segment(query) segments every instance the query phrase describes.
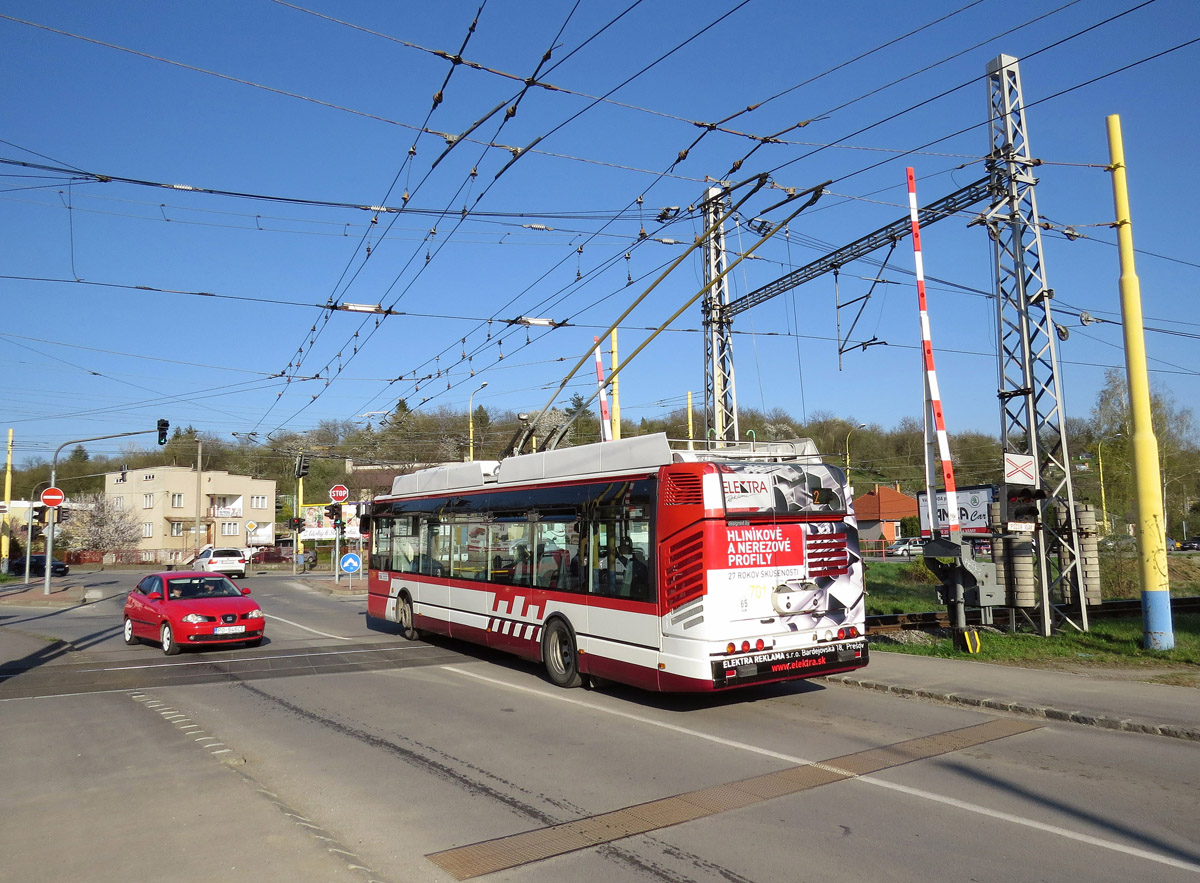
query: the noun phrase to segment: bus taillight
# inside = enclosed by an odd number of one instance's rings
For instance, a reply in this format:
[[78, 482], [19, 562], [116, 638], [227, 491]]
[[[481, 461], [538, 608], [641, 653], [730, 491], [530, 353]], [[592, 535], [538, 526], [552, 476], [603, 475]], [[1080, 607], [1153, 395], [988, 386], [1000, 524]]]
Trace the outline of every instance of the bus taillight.
[[844, 640], [859, 637], [860, 633], [858, 627], [853, 626], [849, 627], [838, 628], [837, 636], [838, 640]]
[[760, 652], [764, 650], [765, 644], [763, 639], [759, 638], [756, 642], [755, 649]]

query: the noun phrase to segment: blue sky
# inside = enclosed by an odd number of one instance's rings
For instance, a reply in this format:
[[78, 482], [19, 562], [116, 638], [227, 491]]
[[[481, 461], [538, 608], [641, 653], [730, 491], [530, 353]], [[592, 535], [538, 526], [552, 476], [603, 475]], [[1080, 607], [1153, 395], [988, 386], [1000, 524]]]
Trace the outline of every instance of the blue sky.
[[[834, 181], [824, 196], [730, 275], [733, 299], [906, 214], [905, 166], [914, 166], [923, 205], [982, 177], [988, 143], [985, 65], [1002, 52], [1020, 59], [1031, 148], [1037, 158], [1046, 268], [1057, 319], [1071, 334], [1059, 347], [1067, 416], [1088, 416], [1107, 368], [1124, 365], [1105, 116], [1121, 114], [1146, 325], [1152, 382], [1181, 408], [1197, 408], [1198, 318], [1188, 303], [1200, 266], [1187, 209], [1200, 202], [1194, 77], [1200, 38], [1200, 7], [1191, 0], [841, 2], [691, 0], [687, 3], [508, 0], [433, 3], [228, 0], [194, 3], [5, 0], [0, 17], [2, 269], [0, 428], [14, 427], [18, 460], [47, 456], [67, 440], [152, 428], [158, 416], [220, 436], [298, 430], [395, 406], [464, 409], [469, 395], [489, 409], [538, 410], [599, 334], [690, 244], [700, 225], [694, 208], [711, 182], [769, 173], [772, 186], [749, 199], [726, 244], [733, 252], [751, 245], [754, 219], [782, 220], [784, 191]], [[737, 316], [733, 328], [739, 404], [804, 417], [824, 412], [887, 428], [922, 413], [922, 382], [912, 248], [906, 239], [884, 266], [860, 262], [790, 292]], [[992, 252], [985, 233], [962, 218], [943, 221], [922, 235], [933, 338], [949, 431], [999, 432]], [[695, 305], [621, 371], [622, 415], [631, 420], [665, 414], [704, 394], [702, 315]], [[700, 255], [693, 252], [621, 324], [620, 351], [627, 356], [701, 287]], [[837, 357], [838, 302], [866, 295], [880, 276], [850, 341], [887, 341]], [[379, 319], [327, 306], [379, 303], [401, 314]], [[590, 362], [559, 401], [594, 386]], [[523, 315], [570, 323], [553, 329], [508, 324]], [[1108, 322], [1081, 325], [1081, 310]], [[841, 311], [843, 335], [855, 312]]]

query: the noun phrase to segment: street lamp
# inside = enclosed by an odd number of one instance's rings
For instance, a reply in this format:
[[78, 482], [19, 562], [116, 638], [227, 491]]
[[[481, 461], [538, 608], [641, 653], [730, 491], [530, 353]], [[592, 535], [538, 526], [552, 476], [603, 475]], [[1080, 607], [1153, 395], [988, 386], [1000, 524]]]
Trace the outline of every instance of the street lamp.
[[852, 487], [851, 474], [851, 462], [849, 440], [851, 434], [858, 429], [867, 427], [865, 423], [861, 423], [856, 426], [852, 427], [846, 435], [845, 444], [845, 457], [846, 467], [847, 485]]
[[474, 447], [473, 410], [473, 397], [475, 393], [488, 386], [488, 381], [483, 381], [469, 396], [468, 410], [469, 432], [469, 453], [468, 460], [473, 461], [474, 457], [473, 453]]

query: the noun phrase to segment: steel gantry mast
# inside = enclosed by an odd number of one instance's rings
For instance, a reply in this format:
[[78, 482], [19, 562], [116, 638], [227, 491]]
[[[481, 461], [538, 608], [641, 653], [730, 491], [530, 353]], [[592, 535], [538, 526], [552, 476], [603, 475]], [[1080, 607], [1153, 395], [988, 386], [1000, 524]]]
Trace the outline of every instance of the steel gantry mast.
[[709, 188], [703, 206], [705, 228], [713, 231], [704, 241], [704, 281], [709, 290], [702, 303], [705, 349], [705, 436], [719, 447], [725, 442], [737, 441], [739, 437], [736, 395], [733, 367], [731, 324], [728, 287], [725, 274], [726, 266], [725, 233], [724, 224], [719, 222], [723, 214], [725, 199], [721, 188]]
[[1005, 453], [1032, 456], [1037, 467], [1034, 489], [1044, 492], [1043, 514], [1034, 527], [1043, 635], [1051, 633], [1052, 591], [1059, 588], [1064, 599], [1079, 601], [1083, 630], [1088, 626], [1077, 517], [1068, 452], [1056, 342], [1057, 330], [1052, 317], [1053, 290], [1048, 286], [1042, 257], [1040, 220], [1037, 210], [1034, 169], [1038, 162], [1031, 155], [1017, 58], [1001, 54], [987, 65], [991, 146], [987, 166], [997, 198], [983, 219], [994, 242], [998, 318], [1001, 442]]
[[[1036, 487], [1046, 492], [1034, 539], [1043, 634], [1048, 634], [1054, 612], [1051, 597], [1056, 590], [1065, 601], [1079, 602], [1083, 630], [1088, 628], [1079, 532], [1069, 462], [1054, 324], [1050, 304], [1054, 292], [1046, 285], [1033, 171], [1038, 162], [1031, 157], [1017, 59], [1001, 54], [987, 65], [991, 141], [986, 177], [923, 207], [918, 214], [921, 228], [985, 202], [990, 207], [972, 223], [985, 224], [994, 242], [995, 288], [998, 305], [999, 395], [1003, 452], [1032, 456], [1036, 464]], [[718, 439], [736, 439], [736, 409], [730, 336], [733, 316], [911, 235], [912, 218], [906, 216], [729, 303], [723, 279], [704, 302], [706, 373], [706, 416]], [[718, 230], [706, 246], [705, 282], [711, 281], [725, 266], [724, 233]], [[705, 207], [706, 224], [711, 227], [718, 216], [718, 202], [710, 189]]]

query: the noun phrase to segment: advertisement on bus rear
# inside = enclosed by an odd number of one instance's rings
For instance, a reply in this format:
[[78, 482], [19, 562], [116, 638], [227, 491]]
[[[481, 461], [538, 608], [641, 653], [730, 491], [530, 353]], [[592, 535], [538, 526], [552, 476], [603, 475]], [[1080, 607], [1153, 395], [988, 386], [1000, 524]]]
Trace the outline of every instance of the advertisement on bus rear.
[[848, 510], [843, 473], [834, 467], [818, 464], [801, 466], [792, 464], [765, 463], [761, 464], [722, 464], [720, 468], [726, 511], [730, 513], [799, 513], [844, 512]]
[[765, 623], [770, 631], [794, 635], [819, 629], [836, 629], [847, 624], [863, 624], [865, 617], [865, 600], [856, 531], [852, 517], [842, 517], [835, 521], [796, 523], [760, 523], [733, 519], [713, 527], [711, 566], [708, 572], [708, 602], [714, 622], [743, 623], [748, 631], [762, 631]]

